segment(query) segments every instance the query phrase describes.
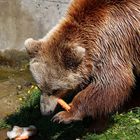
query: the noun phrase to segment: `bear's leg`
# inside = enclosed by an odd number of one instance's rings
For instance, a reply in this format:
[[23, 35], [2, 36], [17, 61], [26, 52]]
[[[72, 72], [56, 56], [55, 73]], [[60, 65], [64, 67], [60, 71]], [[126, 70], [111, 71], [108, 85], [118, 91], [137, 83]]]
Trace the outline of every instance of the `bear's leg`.
[[131, 88], [133, 87], [135, 83], [134, 76], [132, 70], [125, 67], [120, 68], [119, 66], [118, 70], [116, 67], [113, 71], [112, 67], [109, 72], [109, 70], [101, 72], [96, 83], [92, 83], [89, 85], [83, 90], [76, 95], [70, 105], [71, 106], [71, 110], [69, 112], [65, 111], [60, 112], [54, 116], [53, 120], [55, 121], [67, 123], [78, 120], [82, 120], [85, 116], [92, 116], [93, 118], [97, 118], [97, 116], [101, 116], [106, 115], [115, 111], [120, 107], [129, 96], [131, 92]]
[[83, 90], [76, 95], [73, 100], [71, 104], [70, 102], [70, 107], [72, 108], [68, 111], [62, 111], [58, 113], [54, 116], [52, 120], [55, 122], [55, 121], [60, 123], [62, 122], [66, 124], [71, 123], [69, 122], [81, 120], [86, 116], [85, 111], [85, 106], [84, 106], [86, 95], [85, 93], [89, 90], [91, 85], [90, 85], [84, 90]]

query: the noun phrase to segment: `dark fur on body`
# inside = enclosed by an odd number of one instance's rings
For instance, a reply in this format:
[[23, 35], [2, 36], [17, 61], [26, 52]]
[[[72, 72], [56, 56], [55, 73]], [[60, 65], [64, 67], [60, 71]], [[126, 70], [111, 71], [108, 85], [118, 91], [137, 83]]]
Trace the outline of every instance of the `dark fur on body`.
[[[80, 92], [76, 94], [71, 103], [71, 108], [70, 112], [63, 111], [55, 115], [54, 120], [66, 123], [77, 120], [81, 120], [86, 116], [92, 116], [94, 119], [98, 116], [106, 115], [115, 111], [130, 97], [132, 88], [135, 86], [135, 74], [140, 75], [140, 0], [75, 0], [71, 2], [66, 15], [54, 29], [45, 37], [37, 41], [29, 40], [25, 43], [27, 50], [30, 54], [34, 54], [30, 66], [34, 76], [44, 93], [49, 94], [53, 94], [57, 90], [59, 91], [57, 95], [58, 96], [65, 90], [73, 90], [79, 86], [82, 87]], [[38, 43], [40, 45], [34, 45]], [[65, 95], [69, 92], [65, 92]]]

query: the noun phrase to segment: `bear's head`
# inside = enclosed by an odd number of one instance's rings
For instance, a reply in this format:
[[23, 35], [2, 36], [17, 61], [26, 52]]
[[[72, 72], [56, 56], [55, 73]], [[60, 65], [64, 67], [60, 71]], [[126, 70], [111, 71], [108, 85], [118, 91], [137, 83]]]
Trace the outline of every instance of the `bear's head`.
[[85, 48], [83, 47], [74, 40], [71, 40], [65, 36], [60, 33], [58, 37], [58, 33], [51, 34], [50, 33], [44, 38], [39, 40], [35, 40], [31, 38], [27, 39], [25, 42], [25, 46], [28, 53], [30, 57], [30, 69], [35, 79], [43, 93], [45, 93], [49, 95], [53, 95], [54, 91], [60, 90], [73, 89], [83, 80], [83, 77], [81, 73], [81, 63], [82, 63], [85, 56]]

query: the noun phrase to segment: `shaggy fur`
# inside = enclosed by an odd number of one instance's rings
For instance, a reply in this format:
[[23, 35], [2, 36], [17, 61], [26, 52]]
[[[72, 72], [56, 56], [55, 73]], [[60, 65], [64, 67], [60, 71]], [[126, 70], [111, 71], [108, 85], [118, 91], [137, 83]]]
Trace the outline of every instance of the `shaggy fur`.
[[[48, 33], [44, 38], [37, 41], [30, 39], [26, 41], [25, 45], [30, 55], [32, 56], [30, 64], [30, 68], [36, 80], [44, 94], [50, 95], [54, 94], [55, 95], [57, 90], [57, 97], [64, 90], [73, 90], [80, 86], [81, 91], [77, 93], [70, 105], [71, 105], [71, 109], [69, 112], [63, 111], [55, 115], [54, 121], [57, 121], [67, 123], [77, 120], [81, 120], [86, 116], [91, 116], [95, 118], [102, 115], [106, 115], [119, 109], [130, 96], [132, 88], [135, 86], [135, 75], [140, 75], [140, 0], [73, 0], [68, 9], [66, 16], [59, 22], [57, 26]], [[64, 92], [64, 96], [70, 92]]]

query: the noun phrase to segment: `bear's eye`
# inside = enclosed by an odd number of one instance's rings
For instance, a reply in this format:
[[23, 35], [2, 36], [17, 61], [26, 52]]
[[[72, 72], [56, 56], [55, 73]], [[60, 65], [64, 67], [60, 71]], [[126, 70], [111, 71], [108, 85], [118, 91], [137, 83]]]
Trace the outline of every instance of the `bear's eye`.
[[63, 64], [64, 62], [64, 67], [67, 69], [76, 69], [81, 62], [82, 61], [78, 61], [80, 60], [73, 54], [69, 52], [65, 52], [64, 54], [63, 52], [62, 58]]
[[80, 63], [81, 62], [77, 62], [79, 61], [75, 59], [77, 58], [72, 58], [72, 56], [66, 56], [64, 60], [64, 64], [67, 70], [68, 69], [72, 69], [77, 68]]

